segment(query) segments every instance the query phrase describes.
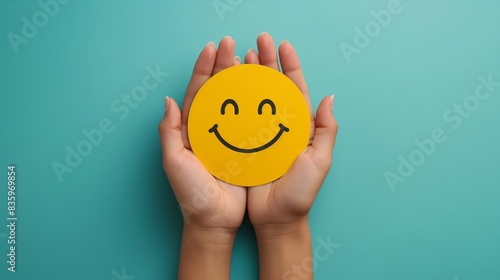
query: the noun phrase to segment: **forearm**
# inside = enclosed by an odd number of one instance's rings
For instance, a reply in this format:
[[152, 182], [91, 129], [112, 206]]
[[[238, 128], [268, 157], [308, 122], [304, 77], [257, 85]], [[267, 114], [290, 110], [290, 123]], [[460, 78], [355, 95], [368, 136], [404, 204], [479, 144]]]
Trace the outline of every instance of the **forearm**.
[[180, 258], [178, 280], [218, 279], [222, 280], [229, 279], [230, 275], [230, 265], [232, 249], [236, 233], [229, 230], [221, 229], [201, 229], [193, 226], [185, 225], [183, 232]]
[[307, 217], [304, 218], [292, 224], [280, 224], [261, 226], [256, 227], [257, 240], [259, 249], [260, 271], [260, 280], [286, 280], [308, 280], [313, 279], [312, 254], [312, 250], [310, 230]]

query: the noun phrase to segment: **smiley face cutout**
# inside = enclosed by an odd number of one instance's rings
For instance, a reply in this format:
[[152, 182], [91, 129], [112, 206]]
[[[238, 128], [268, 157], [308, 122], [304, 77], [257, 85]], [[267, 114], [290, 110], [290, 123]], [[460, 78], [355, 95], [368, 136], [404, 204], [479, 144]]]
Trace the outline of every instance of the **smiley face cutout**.
[[236, 185], [250, 187], [272, 182], [285, 174], [298, 156], [307, 147], [310, 133], [310, 116], [306, 101], [299, 89], [290, 79], [280, 72], [268, 67], [254, 64], [243, 64], [228, 68], [211, 77], [198, 91], [192, 103], [188, 118], [188, 136], [193, 152], [211, 174], [223, 181]]
[[[210, 133], [214, 133], [217, 138], [223, 145], [232, 150], [237, 152], [244, 153], [253, 153], [261, 151], [273, 145], [281, 136], [283, 132], [287, 132], [290, 130], [280, 122], [279, 127], [279, 131], [275, 137], [271, 140], [265, 144], [261, 146], [253, 148], [241, 148], [234, 146], [230, 144], [222, 137], [218, 131], [218, 124], [214, 124], [214, 125], [209, 131]], [[263, 99], [259, 105], [258, 110], [258, 114], [262, 116], [262, 109], [263, 105], [268, 104], [271, 106], [273, 115], [276, 115], [276, 107], [273, 101], [269, 99]], [[228, 99], [224, 101], [221, 107], [221, 115], [225, 115], [225, 106], [228, 104], [232, 104], [235, 109], [235, 114], [237, 115], [239, 111], [237, 103], [232, 99]]]

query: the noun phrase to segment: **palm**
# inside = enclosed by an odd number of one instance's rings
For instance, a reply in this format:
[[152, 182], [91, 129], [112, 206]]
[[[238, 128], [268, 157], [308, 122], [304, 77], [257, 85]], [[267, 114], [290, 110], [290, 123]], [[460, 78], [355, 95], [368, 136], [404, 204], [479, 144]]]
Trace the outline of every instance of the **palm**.
[[239, 187], [235, 187], [214, 178], [203, 166], [190, 150], [187, 149], [183, 151], [183, 160], [175, 176], [181, 178], [182, 182], [180, 188], [174, 187], [186, 223], [194, 222], [198, 225], [208, 228], [216, 227], [233, 228], [238, 228], [241, 223], [245, 211], [246, 197], [246, 190]]
[[299, 156], [289, 171], [282, 177], [272, 183], [257, 187], [248, 189], [248, 210], [251, 221], [255, 225], [279, 222], [291, 222], [294, 218], [308, 213], [321, 186], [325, 177], [330, 164], [329, 161], [325, 161], [318, 166], [312, 163], [315, 161], [313, 153], [314, 148], [310, 146], [308, 149]]

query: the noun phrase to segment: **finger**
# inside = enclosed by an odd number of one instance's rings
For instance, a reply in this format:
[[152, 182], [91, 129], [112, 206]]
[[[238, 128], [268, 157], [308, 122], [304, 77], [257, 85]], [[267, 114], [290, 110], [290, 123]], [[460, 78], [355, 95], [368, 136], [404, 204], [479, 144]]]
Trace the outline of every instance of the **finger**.
[[288, 77], [295, 83], [302, 93], [307, 103], [309, 109], [311, 124], [311, 137], [313, 136], [314, 130], [314, 116], [312, 108], [309, 94], [308, 90], [303, 74], [298, 56], [294, 48], [288, 41], [284, 41], [279, 48], [279, 55], [282, 69], [284, 74]]
[[232, 66], [233, 64], [233, 60], [235, 48], [235, 43], [233, 39], [229, 36], [226, 36], [220, 41], [215, 62], [215, 65], [211, 75], [213, 75], [217, 74], [219, 72], [224, 69]]
[[165, 113], [163, 118], [158, 127], [159, 134], [162, 151], [164, 162], [167, 162], [175, 156], [184, 150], [184, 146], [182, 137], [181, 132], [181, 116], [179, 108], [175, 100], [171, 98], [165, 97]]
[[283, 41], [279, 47], [279, 53], [281, 65], [284, 74], [290, 78], [299, 88], [303, 94], [308, 94], [308, 90], [302, 71], [299, 58], [293, 46], [287, 41]]
[[338, 125], [334, 117], [333, 112], [334, 97], [330, 96], [323, 99], [318, 107], [315, 123], [316, 127], [315, 130], [315, 134], [311, 144], [311, 149], [307, 150], [312, 153], [312, 159], [315, 163], [316, 166], [321, 166], [328, 170], [330, 166], [332, 154], [334, 147], [338, 130]]
[[255, 50], [256, 49], [250, 48], [247, 53], [245, 57], [245, 63], [248, 64], [260, 64], [260, 61], [259, 56]]
[[200, 88], [211, 76], [214, 66], [217, 51], [213, 42], [209, 42], [201, 52], [195, 64], [191, 78], [187, 88], [182, 107], [181, 120], [181, 129], [183, 137], [183, 141], [186, 148], [189, 148], [189, 143], [187, 135], [187, 122], [189, 110], [193, 100], [196, 94]]
[[268, 33], [264, 32], [259, 35], [257, 39], [257, 43], [259, 54], [260, 61], [261, 65], [267, 66], [279, 71], [278, 59], [274, 42], [273, 38], [268, 34]]
[[241, 58], [239, 56], [235, 56], [233, 59], [233, 66], [240, 65], [241, 63]]

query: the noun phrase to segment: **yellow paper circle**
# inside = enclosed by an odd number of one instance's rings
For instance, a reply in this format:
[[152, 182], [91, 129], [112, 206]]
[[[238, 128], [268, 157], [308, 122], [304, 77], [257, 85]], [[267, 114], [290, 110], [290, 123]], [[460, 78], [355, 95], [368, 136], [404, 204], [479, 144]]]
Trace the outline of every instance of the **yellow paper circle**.
[[202, 162], [209, 172], [222, 181], [240, 186], [256, 186], [271, 182], [283, 176], [291, 166], [299, 154], [307, 147], [310, 133], [310, 118], [306, 100], [294, 82], [280, 72], [268, 67], [254, 64], [243, 64], [228, 68], [211, 77], [198, 91], [192, 103], [188, 118], [188, 135], [192, 150], [198, 159]]

